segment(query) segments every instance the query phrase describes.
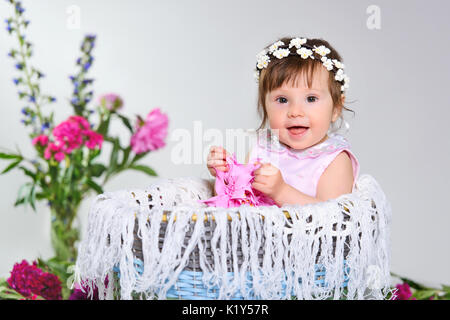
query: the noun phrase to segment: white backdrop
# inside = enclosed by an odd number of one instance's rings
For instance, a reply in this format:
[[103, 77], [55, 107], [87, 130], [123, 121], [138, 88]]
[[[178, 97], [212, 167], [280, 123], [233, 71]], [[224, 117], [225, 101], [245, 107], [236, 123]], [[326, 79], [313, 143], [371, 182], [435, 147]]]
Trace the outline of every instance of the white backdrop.
[[[94, 64], [90, 74], [96, 79], [94, 86], [96, 95], [111, 91], [120, 94], [125, 100], [124, 113], [145, 115], [156, 106], [170, 117], [169, 133], [181, 128], [189, 130], [196, 141], [202, 140], [201, 136], [194, 136], [194, 121], [201, 125], [203, 132], [208, 129], [251, 129], [259, 125], [256, 109], [256, 88], [253, 75], [256, 54], [266, 45], [282, 36], [301, 36], [325, 38], [342, 54], [351, 83], [348, 106], [356, 112], [355, 118], [347, 117], [351, 127], [347, 135], [361, 164], [361, 173], [370, 173], [378, 180], [392, 203], [393, 212], [392, 233], [392, 271], [431, 284], [450, 283], [450, 214], [447, 203], [450, 177], [447, 165], [450, 161], [447, 127], [450, 103], [448, 92], [450, 65], [447, 52], [450, 48], [447, 35], [450, 26], [446, 14], [450, 8], [448, 1], [372, 1], [358, 0], [334, 1], [235, 1], [199, 1], [37, 0], [24, 2], [26, 17], [32, 21], [26, 35], [34, 44], [33, 64], [47, 75], [41, 82], [42, 92], [57, 96], [58, 102], [50, 107], [56, 109], [56, 122], [66, 119], [71, 110], [68, 102], [72, 88], [68, 76], [75, 73], [75, 60], [79, 54], [79, 46], [84, 35], [90, 33], [97, 35]], [[44, 203], [38, 205], [38, 212], [13, 206], [19, 186], [27, 180], [18, 170], [0, 177], [0, 276], [7, 276], [14, 263], [25, 258], [31, 260], [40, 255], [47, 259], [52, 254], [49, 239], [49, 211]], [[2, 28], [0, 35], [0, 147], [15, 149], [17, 145], [24, 154], [34, 157], [27, 131], [20, 122], [23, 103], [19, 101], [12, 79], [18, 74], [7, 54], [17, 41]], [[160, 177], [195, 176], [208, 177], [206, 163], [176, 164], [171, 161], [171, 150], [177, 142], [169, 137], [167, 146], [147, 156], [143, 162], [155, 169]], [[106, 191], [136, 187], [144, 187], [155, 180], [140, 173], [130, 171], [116, 177], [105, 187]], [[75, 4], [80, 10], [80, 29], [69, 28], [67, 8]], [[365, 10], [373, 4], [380, 10], [380, 29], [368, 28], [367, 21], [372, 15]], [[80, 223], [84, 228], [91, 197], [84, 201], [80, 213]], [[12, 12], [6, 1], [0, 1], [0, 17], [3, 22]], [[112, 127], [124, 142], [129, 138], [125, 129], [119, 125]], [[7, 162], [0, 162], [1, 170]]]

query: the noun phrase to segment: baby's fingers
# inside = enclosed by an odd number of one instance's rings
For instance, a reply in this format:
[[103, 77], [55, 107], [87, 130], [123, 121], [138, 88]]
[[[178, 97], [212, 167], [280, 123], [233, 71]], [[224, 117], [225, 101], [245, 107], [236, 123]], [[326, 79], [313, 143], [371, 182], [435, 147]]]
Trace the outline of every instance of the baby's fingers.
[[223, 159], [225, 160], [227, 156], [231, 156], [230, 155], [223, 147], [218, 146], [214, 146], [210, 149], [209, 158], [214, 159]]
[[208, 160], [207, 165], [210, 168], [215, 168], [219, 170], [225, 171], [227, 168], [227, 164], [225, 160]]
[[210, 159], [207, 161], [207, 165], [210, 167], [224, 166], [226, 163], [226, 161], [221, 159]]

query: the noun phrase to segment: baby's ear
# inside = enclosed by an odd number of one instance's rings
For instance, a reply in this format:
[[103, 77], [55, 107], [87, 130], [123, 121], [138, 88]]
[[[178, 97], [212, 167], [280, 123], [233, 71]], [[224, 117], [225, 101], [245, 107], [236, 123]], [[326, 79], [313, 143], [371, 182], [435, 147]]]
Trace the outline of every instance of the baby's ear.
[[343, 108], [343, 104], [338, 104], [334, 106], [333, 111], [332, 118], [332, 122], [334, 122], [338, 119], [341, 114]]

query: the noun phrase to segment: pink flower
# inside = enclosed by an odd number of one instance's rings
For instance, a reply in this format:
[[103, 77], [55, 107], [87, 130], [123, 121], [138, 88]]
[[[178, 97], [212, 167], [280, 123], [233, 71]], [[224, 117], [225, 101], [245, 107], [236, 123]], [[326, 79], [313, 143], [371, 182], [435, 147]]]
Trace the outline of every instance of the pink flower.
[[95, 149], [96, 146], [98, 146], [100, 150], [102, 145], [103, 140], [103, 136], [95, 131], [88, 130], [84, 132], [85, 137], [88, 139], [85, 143], [86, 147], [87, 147], [90, 149]]
[[117, 110], [122, 108], [123, 104], [123, 101], [119, 95], [112, 93], [108, 93], [100, 96], [98, 100], [98, 103], [103, 106], [107, 109], [111, 111], [117, 111]]
[[32, 140], [32, 144], [34, 145], [38, 144], [42, 146], [46, 146], [47, 145], [49, 140], [48, 136], [44, 135], [39, 135]]
[[251, 186], [254, 179], [254, 170], [258, 169], [261, 165], [260, 164], [256, 165], [251, 163], [247, 164], [240, 164], [236, 162], [235, 154], [227, 158], [228, 171], [225, 172], [220, 170], [215, 169], [216, 173], [215, 190], [217, 195], [207, 200], [197, 200], [201, 203], [204, 203], [211, 206], [222, 207], [226, 208], [239, 206], [244, 204], [248, 204], [251, 206], [266, 206], [277, 205], [271, 198], [266, 196], [262, 193]]
[[155, 150], [165, 146], [164, 138], [166, 138], [168, 131], [168, 118], [166, 114], [161, 113], [159, 107], [150, 112], [147, 116], [145, 121], [138, 117], [138, 121], [136, 125], [136, 131], [131, 138], [131, 147], [133, 151], [137, 154]]
[[84, 117], [80, 116], [70, 116], [68, 120], [67, 121], [75, 122], [79, 124], [83, 128], [86, 130], [88, 130], [90, 129], [90, 125], [88, 121]]
[[[82, 128], [80, 128], [80, 124], [84, 126], [82, 119], [70, 117], [68, 120], [62, 122], [57, 126], [53, 129], [53, 135], [58, 143], [63, 147], [63, 149], [66, 153], [70, 153], [74, 150], [82, 146], [83, 142]], [[87, 128], [89, 130], [89, 124]]]
[[44, 152], [44, 158], [48, 160], [52, 158], [53, 155], [54, 157], [54, 159], [59, 162], [60, 162], [65, 159], [65, 154], [63, 148], [63, 146], [51, 142], [47, 147]]
[[[71, 116], [67, 120], [60, 123], [53, 131], [53, 135], [60, 150], [69, 155], [73, 150], [82, 147], [84, 143], [89, 149], [93, 149], [97, 146], [101, 148], [103, 140], [103, 135], [91, 130], [89, 122], [84, 117], [78, 116]], [[51, 149], [48, 149], [46, 159], [50, 157], [50, 153]], [[55, 150], [56, 145], [52, 146]], [[60, 154], [58, 158], [63, 157]]]
[[37, 295], [38, 295], [48, 300], [61, 300], [61, 282], [56, 275], [46, 272], [37, 267], [37, 263], [35, 260], [31, 266], [25, 259], [20, 263], [16, 263], [11, 271], [11, 275], [7, 280], [10, 287], [18, 292], [28, 299], [35, 300]]

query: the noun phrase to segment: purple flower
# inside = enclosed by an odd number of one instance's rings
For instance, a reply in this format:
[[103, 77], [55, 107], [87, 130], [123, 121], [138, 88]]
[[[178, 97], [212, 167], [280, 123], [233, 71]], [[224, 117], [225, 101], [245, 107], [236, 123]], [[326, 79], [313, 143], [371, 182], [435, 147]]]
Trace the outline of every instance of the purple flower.
[[15, 7], [16, 11], [20, 14], [21, 14], [26, 10], [21, 6], [21, 2], [16, 2], [16, 6]]
[[114, 112], [122, 108], [123, 106], [123, 99], [118, 95], [114, 93], [108, 93], [101, 95], [98, 99], [98, 104], [99, 104], [110, 111]]

